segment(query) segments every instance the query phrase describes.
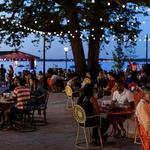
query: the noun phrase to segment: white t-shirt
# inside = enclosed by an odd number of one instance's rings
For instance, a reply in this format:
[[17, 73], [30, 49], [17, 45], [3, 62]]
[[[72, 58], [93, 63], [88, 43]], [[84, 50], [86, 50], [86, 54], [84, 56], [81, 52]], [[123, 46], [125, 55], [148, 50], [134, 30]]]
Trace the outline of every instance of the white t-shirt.
[[120, 105], [127, 105], [131, 102], [134, 102], [134, 98], [133, 95], [129, 90], [125, 89], [124, 90], [122, 93], [117, 92], [119, 91], [117, 89], [113, 94], [112, 102], [113, 101], [117, 101], [117, 104]]

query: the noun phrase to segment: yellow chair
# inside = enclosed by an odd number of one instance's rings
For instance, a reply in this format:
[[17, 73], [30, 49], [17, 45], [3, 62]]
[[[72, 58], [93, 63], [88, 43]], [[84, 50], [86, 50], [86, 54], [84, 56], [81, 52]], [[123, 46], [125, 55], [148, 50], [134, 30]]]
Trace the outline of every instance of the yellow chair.
[[[65, 88], [65, 92], [67, 96], [67, 98], [66, 109], [70, 109], [71, 108], [72, 109], [73, 108], [75, 103], [73, 97], [73, 92], [71, 87], [67, 85]], [[69, 105], [71, 102], [71, 107], [69, 107]]]
[[86, 77], [87, 78], [84, 78], [83, 82], [87, 84], [91, 84], [91, 79]]
[[[91, 140], [90, 129], [92, 129], [96, 127], [99, 127], [99, 126], [98, 125], [92, 126], [86, 126], [85, 124], [87, 119], [90, 118], [98, 117], [98, 115], [87, 117], [85, 112], [83, 108], [79, 105], [74, 105], [74, 117], [77, 123], [78, 129], [77, 128], [77, 133], [75, 143], [75, 147], [82, 149], [98, 149], [103, 146], [102, 138], [101, 135], [100, 128], [99, 128], [98, 133], [99, 133], [100, 141], [101, 145], [100, 146], [96, 146], [92, 147], [94, 146], [91, 147], [89, 144]], [[85, 142], [83, 142], [79, 141], [79, 137], [80, 129], [83, 129]], [[84, 144], [83, 143], [87, 144], [84, 146], [81, 145], [80, 147], [80, 144]]]

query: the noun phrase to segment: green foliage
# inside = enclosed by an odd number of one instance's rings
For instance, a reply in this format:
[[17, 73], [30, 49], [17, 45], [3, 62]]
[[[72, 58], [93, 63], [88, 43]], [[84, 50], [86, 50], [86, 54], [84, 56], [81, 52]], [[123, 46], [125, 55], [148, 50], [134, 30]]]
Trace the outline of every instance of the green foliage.
[[113, 53], [113, 57], [114, 61], [113, 68], [118, 70], [122, 70], [124, 65], [125, 57], [123, 50], [121, 47], [118, 47], [118, 49], [117, 47]]
[[[91, 0], [4, 0], [0, 4], [0, 15], [4, 17], [0, 19], [0, 42], [6, 42], [4, 43], [13, 47], [19, 47], [22, 43], [25, 37], [27, 37], [32, 31], [20, 27], [20, 25], [33, 30], [42, 32], [42, 34], [46, 34], [46, 39], [47, 43], [51, 43], [46, 48], [50, 48], [52, 42], [56, 36], [60, 38], [59, 42], [63, 43], [68, 41], [73, 43], [76, 38], [81, 44], [84, 40], [88, 42], [93, 41], [92, 43], [99, 46], [99, 47], [103, 44], [109, 44], [108, 38], [113, 36], [119, 48], [114, 53], [115, 56], [122, 55], [117, 52], [120, 48], [120, 45], [122, 45], [122, 52], [125, 56], [127, 50], [132, 48], [136, 45], [135, 36], [138, 37], [138, 35], [141, 31], [139, 28], [140, 24], [139, 20], [135, 17], [139, 14], [144, 16], [148, 15], [147, 14], [145, 7], [150, 6], [148, 1], [142, 0], [137, 2], [136, 0], [125, 1], [121, 0], [95, 0], [95, 3], [92, 3]], [[40, 39], [44, 35], [34, 32], [36, 38], [32, 41], [37, 45]], [[3, 23], [7, 18], [8, 20], [7, 22]], [[116, 58], [117, 62], [121, 61]], [[122, 64], [117, 67], [121, 68]], [[139, 9], [135, 9], [138, 5]], [[110, 5], [107, 4], [110, 2]], [[47, 33], [51, 33], [50, 35]], [[14, 19], [16, 22], [15, 24]]]

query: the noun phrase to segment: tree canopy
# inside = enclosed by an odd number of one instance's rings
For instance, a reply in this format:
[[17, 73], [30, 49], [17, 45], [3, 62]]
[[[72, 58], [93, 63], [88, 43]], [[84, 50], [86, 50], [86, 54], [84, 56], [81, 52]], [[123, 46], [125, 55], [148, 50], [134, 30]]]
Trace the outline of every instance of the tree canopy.
[[[87, 70], [91, 72], [92, 76], [96, 76], [98, 69], [99, 50], [103, 43], [109, 44], [109, 37], [113, 38], [115, 43], [124, 51], [136, 45], [136, 39], [141, 31], [139, 27], [141, 23], [138, 19], [137, 15], [147, 15], [147, 9], [150, 5], [150, 2], [146, 0], [97, 0], [94, 1], [90, 0], [3, 0], [0, 4], [0, 16], [1, 14], [0, 23], [0, 42], [5, 42], [5, 44], [12, 46], [19, 46], [23, 43], [23, 38], [28, 36], [29, 34], [34, 33], [35, 35], [35, 41], [37, 41], [42, 35], [46, 35], [46, 40], [49, 42], [53, 41], [55, 37], [59, 37], [61, 43], [66, 42], [70, 42], [72, 49], [75, 62], [76, 71], [83, 76]], [[88, 61], [86, 65], [83, 45], [84, 40], [88, 45]]]

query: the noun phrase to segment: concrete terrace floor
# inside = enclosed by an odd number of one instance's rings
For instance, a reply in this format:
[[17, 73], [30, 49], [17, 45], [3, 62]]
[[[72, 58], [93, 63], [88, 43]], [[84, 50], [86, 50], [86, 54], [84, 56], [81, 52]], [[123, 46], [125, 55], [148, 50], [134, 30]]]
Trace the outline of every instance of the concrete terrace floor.
[[[65, 107], [66, 101], [66, 97], [64, 93], [52, 93], [49, 99], [47, 112], [47, 116], [48, 124], [45, 126], [37, 126], [37, 130], [33, 132], [19, 132], [11, 130], [12, 131], [5, 131], [1, 129], [0, 130], [0, 150], [45, 150], [43, 149], [50, 150], [77, 150], [74, 146], [74, 142], [76, 134], [76, 124], [73, 118], [71, 110], [66, 110]], [[108, 140], [107, 144], [105, 144], [103, 148], [100, 149], [105, 150], [140, 150], [142, 145], [138, 145], [133, 143], [133, 139], [125, 138], [117, 138], [110, 137]]]

